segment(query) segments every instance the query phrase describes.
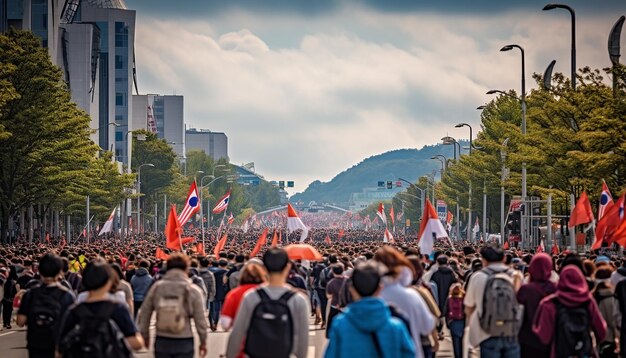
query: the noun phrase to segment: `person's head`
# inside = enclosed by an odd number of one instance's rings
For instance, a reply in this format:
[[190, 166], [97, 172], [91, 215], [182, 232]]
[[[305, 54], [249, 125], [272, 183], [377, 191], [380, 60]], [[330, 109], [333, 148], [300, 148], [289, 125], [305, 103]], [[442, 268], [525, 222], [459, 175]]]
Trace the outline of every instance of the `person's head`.
[[240, 277], [240, 285], [249, 284], [259, 284], [267, 282], [267, 272], [265, 268], [261, 265], [255, 262], [250, 262], [243, 266]]
[[228, 265], [228, 261], [225, 259], [221, 258], [218, 262], [218, 266], [221, 268], [226, 268]]
[[553, 268], [552, 261], [549, 255], [545, 253], [540, 253], [533, 256], [530, 262], [528, 269], [529, 274], [531, 282], [546, 282], [550, 279], [552, 270]]
[[359, 264], [354, 268], [351, 279], [351, 285], [350, 289], [352, 296], [358, 299], [377, 295], [381, 288], [381, 278], [386, 274], [387, 270], [385, 266], [379, 262], [370, 260]]
[[389, 276], [396, 278], [400, 275], [402, 271], [408, 269], [411, 274], [411, 281], [413, 280], [414, 274], [414, 270], [413, 266], [407, 258], [400, 252], [394, 248], [390, 246], [385, 246], [379, 249], [378, 249], [374, 256], [374, 260], [379, 262], [386, 266]]
[[439, 255], [436, 260], [437, 264], [440, 266], [444, 266], [448, 265], [448, 256], [444, 255]]
[[202, 257], [199, 262], [201, 267], [204, 268], [205, 268], [209, 267], [210, 263], [210, 260], [205, 256], [206, 257]]
[[415, 255], [408, 255], [407, 258], [413, 267], [415, 273], [414, 277], [413, 284], [416, 284], [422, 279], [424, 271], [424, 267], [419, 256]]
[[486, 265], [496, 263], [500, 263], [504, 261], [504, 251], [500, 247], [493, 245], [484, 245], [480, 250], [481, 258], [485, 261]]
[[456, 297], [464, 297], [465, 293], [464, 289], [463, 291], [463, 286], [459, 283], [455, 283], [451, 285], [449, 291], [449, 296]]
[[241, 254], [237, 254], [235, 257], [235, 263], [239, 264], [244, 263], [245, 260], [245, 256]]
[[106, 261], [100, 258], [99, 258], [87, 263], [82, 275], [82, 285], [85, 290], [90, 291], [94, 291], [102, 289], [106, 291], [109, 291], [112, 285], [113, 272]]
[[583, 263], [583, 274], [587, 277], [591, 277], [594, 275], [596, 268], [596, 267], [595, 263], [591, 260], [584, 260]]
[[178, 269], [183, 271], [186, 273], [188, 270], [190, 263], [189, 257], [185, 255], [180, 253], [174, 253], [169, 256], [167, 260], [167, 270], [169, 271], [173, 269]]
[[60, 274], [63, 267], [63, 262], [60, 257], [53, 253], [47, 253], [40, 259], [39, 264], [39, 271], [40, 275], [44, 278], [56, 278]]
[[150, 263], [147, 260], [143, 259], [139, 262], [139, 267], [142, 268], [148, 269], [150, 267]]
[[344, 265], [340, 263], [335, 263], [337, 264], [332, 265], [332, 272], [335, 277], [343, 275], [344, 269]]
[[268, 272], [269, 275], [284, 274], [286, 275], [289, 271], [290, 267], [290, 263], [287, 252], [283, 249], [274, 247], [267, 250], [263, 256], [263, 263]]

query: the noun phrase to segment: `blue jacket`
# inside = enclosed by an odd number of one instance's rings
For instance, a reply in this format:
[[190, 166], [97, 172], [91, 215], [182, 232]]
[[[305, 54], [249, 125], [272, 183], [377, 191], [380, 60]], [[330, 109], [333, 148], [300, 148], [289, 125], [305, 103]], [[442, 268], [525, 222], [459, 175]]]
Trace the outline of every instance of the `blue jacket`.
[[131, 284], [133, 292], [134, 301], [143, 301], [154, 279], [148, 273], [147, 269], [141, 267], [136, 270], [135, 275], [131, 279]]
[[389, 308], [382, 299], [375, 297], [368, 297], [352, 303], [348, 306], [344, 313], [337, 316], [331, 323], [329, 337], [329, 343], [325, 352], [324, 358], [352, 357], [367, 358], [379, 358], [374, 340], [373, 334], [375, 334], [384, 358], [415, 358], [415, 347], [404, 324], [396, 318], [392, 317]]

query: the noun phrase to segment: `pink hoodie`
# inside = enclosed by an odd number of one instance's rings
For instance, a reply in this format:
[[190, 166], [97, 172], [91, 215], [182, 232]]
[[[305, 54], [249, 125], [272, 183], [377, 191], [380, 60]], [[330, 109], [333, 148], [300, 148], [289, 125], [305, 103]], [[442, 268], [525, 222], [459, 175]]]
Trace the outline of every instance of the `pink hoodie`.
[[533, 331], [539, 338], [543, 344], [551, 344], [551, 357], [555, 357], [555, 349], [553, 339], [555, 331], [556, 307], [552, 301], [556, 297], [564, 306], [573, 307], [589, 302], [587, 307], [589, 311], [590, 317], [591, 328], [595, 335], [596, 341], [601, 342], [605, 337], [607, 328], [606, 324], [600, 313], [597, 305], [590, 293], [585, 279], [579, 268], [571, 265], [568, 265], [561, 271], [556, 293], [545, 297], [541, 302], [534, 318]]

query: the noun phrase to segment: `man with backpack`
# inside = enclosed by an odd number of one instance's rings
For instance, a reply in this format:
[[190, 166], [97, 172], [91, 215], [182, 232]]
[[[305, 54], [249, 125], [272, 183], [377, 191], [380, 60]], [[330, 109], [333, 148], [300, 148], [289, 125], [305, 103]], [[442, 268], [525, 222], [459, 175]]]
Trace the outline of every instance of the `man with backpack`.
[[522, 321], [522, 307], [518, 304], [511, 274], [508, 267], [504, 263], [504, 252], [500, 247], [488, 245], [482, 248], [480, 252], [485, 268], [474, 273], [468, 286], [464, 302], [466, 315], [469, 319], [469, 342], [472, 347], [480, 346], [481, 357], [485, 358], [498, 357], [520, 357], [520, 348], [517, 337]]
[[132, 357], [131, 349], [138, 350], [145, 346], [142, 337], [138, 334], [130, 313], [125, 304], [111, 301], [109, 297], [114, 283], [116, 273], [107, 262], [99, 258], [86, 264], [83, 273], [82, 285], [88, 294], [85, 301], [71, 307], [65, 315], [57, 339], [57, 345], [58, 353], [64, 358], [128, 358]]
[[357, 357], [363, 358], [372, 357], [415, 357], [415, 346], [409, 334], [405, 325], [400, 319], [393, 317], [389, 308], [383, 300], [377, 297], [382, 287], [381, 279], [386, 270], [384, 266], [374, 261], [358, 264], [352, 274], [350, 292], [355, 301], [348, 306], [344, 313], [337, 316], [330, 327], [329, 342], [324, 355], [325, 358]]
[[73, 304], [75, 297], [68, 289], [58, 283], [62, 275], [62, 267], [63, 263], [60, 257], [49, 252], [39, 260], [39, 271], [41, 278], [40, 285], [27, 291], [21, 301], [16, 322], [19, 327], [27, 325], [27, 348], [29, 352], [29, 357], [54, 357], [55, 349], [55, 341], [61, 319], [69, 306]]
[[190, 262], [188, 257], [182, 254], [173, 254], [167, 260], [166, 272], [162, 279], [155, 282], [147, 294], [139, 311], [138, 324], [141, 333], [147, 345], [149, 345], [149, 331], [152, 312], [156, 311], [156, 338], [154, 348], [156, 358], [193, 358], [195, 353], [193, 334], [191, 323], [192, 317], [199, 337], [199, 356], [204, 357], [207, 352], [206, 344], [208, 324], [205, 312], [205, 304], [206, 300], [200, 288], [192, 282], [188, 275]]
[[238, 357], [242, 347], [246, 356], [253, 358], [287, 358], [293, 356], [300, 358], [306, 358], [308, 349], [308, 317], [309, 308], [305, 296], [290, 289], [286, 282], [291, 266], [286, 250], [279, 248], [271, 248], [263, 255], [263, 262], [268, 272], [268, 284], [246, 293], [240, 305], [228, 342], [226, 357], [231, 358]]

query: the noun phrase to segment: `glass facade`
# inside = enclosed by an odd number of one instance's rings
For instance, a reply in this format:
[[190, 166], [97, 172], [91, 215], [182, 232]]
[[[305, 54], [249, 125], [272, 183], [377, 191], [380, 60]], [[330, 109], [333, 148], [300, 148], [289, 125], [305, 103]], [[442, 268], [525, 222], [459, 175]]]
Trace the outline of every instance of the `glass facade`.
[[47, 0], [31, 0], [31, 29], [33, 33], [41, 39], [43, 48], [47, 48], [48, 44], [48, 4]]
[[98, 69], [99, 73], [99, 139], [100, 145], [103, 150], [110, 150], [109, 135], [109, 91], [108, 46], [108, 22], [97, 22], [96, 24], [100, 31], [100, 49]]
[[[123, 22], [115, 22], [115, 30], [114, 34], [115, 38], [114, 64], [115, 70], [115, 120], [123, 130], [116, 133], [116, 155], [118, 161], [127, 162], [127, 144], [126, 140], [127, 136], [123, 134], [127, 132], [129, 121], [129, 115], [128, 102], [130, 94], [128, 93], [129, 83], [129, 50], [128, 25]], [[120, 138], [119, 133], [123, 135]]]
[[165, 123], [164, 114], [164, 97], [158, 96], [154, 96], [153, 112], [154, 118], [156, 122], [158, 135], [159, 139], [165, 138], [164, 127], [164, 121]]

